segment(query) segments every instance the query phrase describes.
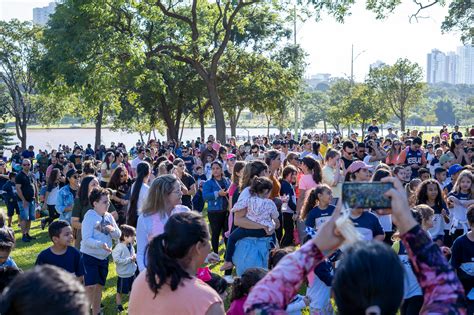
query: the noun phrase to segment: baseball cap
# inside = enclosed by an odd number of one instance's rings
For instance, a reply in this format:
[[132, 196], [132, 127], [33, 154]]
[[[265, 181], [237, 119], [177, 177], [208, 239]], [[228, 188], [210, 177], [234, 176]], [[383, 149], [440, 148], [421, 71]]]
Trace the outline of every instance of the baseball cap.
[[354, 173], [364, 168], [364, 169], [368, 169], [372, 168], [372, 166], [367, 164], [362, 161], [354, 161], [349, 167], [347, 172]]
[[463, 170], [463, 167], [459, 164], [455, 164], [451, 166], [450, 166], [448, 170], [449, 177], [450, 176], [452, 176], [459, 172]]
[[227, 155], [227, 159], [231, 159], [236, 157], [236, 155], [231, 153], [230, 153], [228, 154]]
[[453, 160], [454, 158], [455, 157], [448, 153], [445, 153], [447, 154], [443, 154], [440, 158], [439, 161], [440, 165], [442, 165], [449, 161]]
[[274, 140], [272, 144], [275, 145], [281, 145], [282, 144], [280, 140], [276, 139], [277, 140]]
[[68, 179], [73, 176], [73, 175], [78, 173], [79, 172], [75, 169], [70, 169], [66, 174], [66, 178]]

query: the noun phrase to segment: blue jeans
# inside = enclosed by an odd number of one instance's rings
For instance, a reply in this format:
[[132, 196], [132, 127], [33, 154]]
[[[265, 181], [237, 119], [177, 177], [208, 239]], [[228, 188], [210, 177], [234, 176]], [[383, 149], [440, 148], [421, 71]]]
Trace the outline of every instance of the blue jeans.
[[247, 229], [239, 227], [237, 227], [237, 228], [233, 230], [229, 236], [227, 243], [226, 251], [225, 256], [225, 261], [227, 262], [231, 262], [232, 260], [233, 255], [235, 251], [235, 246], [238, 241], [246, 237], [254, 237], [258, 238], [267, 236], [266, 230], [262, 229]]
[[21, 220], [32, 221], [36, 220], [35, 219], [35, 203], [34, 201], [28, 202], [28, 208], [24, 210], [23, 203], [21, 200], [17, 202], [19, 203], [18, 204], [20, 217]]
[[273, 240], [272, 241], [272, 237], [267, 237], [257, 238], [247, 237], [237, 242], [235, 252], [232, 258], [232, 260], [235, 266], [237, 275], [240, 276], [249, 268], [261, 268], [268, 269], [268, 263], [269, 253], [271, 249]]

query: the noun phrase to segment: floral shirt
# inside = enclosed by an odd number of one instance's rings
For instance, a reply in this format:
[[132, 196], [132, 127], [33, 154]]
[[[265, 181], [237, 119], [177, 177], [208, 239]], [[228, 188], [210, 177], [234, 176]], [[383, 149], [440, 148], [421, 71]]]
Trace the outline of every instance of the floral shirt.
[[[448, 263], [437, 246], [420, 227], [418, 225], [402, 236], [402, 241], [407, 251], [413, 266], [413, 270], [424, 293], [424, 304], [419, 314], [466, 314], [466, 302], [463, 288], [452, 268]], [[249, 295], [244, 307], [247, 314], [286, 314], [285, 309], [297, 292], [305, 278], [324, 257], [322, 253], [313, 242], [307, 242], [297, 251], [284, 257], [275, 268], [254, 287]]]

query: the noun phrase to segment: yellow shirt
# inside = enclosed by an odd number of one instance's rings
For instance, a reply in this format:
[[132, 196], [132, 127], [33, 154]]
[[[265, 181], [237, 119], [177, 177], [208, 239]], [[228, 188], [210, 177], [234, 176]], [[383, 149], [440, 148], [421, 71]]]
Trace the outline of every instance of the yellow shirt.
[[320, 147], [319, 151], [321, 155], [325, 158], [326, 153], [330, 147], [331, 147], [329, 143], [326, 145], [325, 145], [322, 143], [320, 143]]

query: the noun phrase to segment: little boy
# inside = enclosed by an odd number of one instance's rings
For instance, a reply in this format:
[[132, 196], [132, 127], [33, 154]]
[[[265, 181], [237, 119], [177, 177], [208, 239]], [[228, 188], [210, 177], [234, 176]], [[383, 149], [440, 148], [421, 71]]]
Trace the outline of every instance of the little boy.
[[15, 244], [15, 240], [14, 235], [12, 230], [4, 227], [5, 228], [0, 228], [0, 268], [9, 267], [18, 268], [14, 260], [10, 255], [13, 249]]
[[124, 311], [122, 304], [122, 294], [128, 294], [130, 293], [137, 269], [135, 249], [134, 249], [133, 245], [135, 241], [136, 232], [134, 227], [125, 224], [120, 227], [121, 232], [120, 241], [113, 250], [112, 255], [116, 265], [116, 269], [118, 277], [117, 280], [117, 290], [116, 297], [117, 311], [120, 312]]
[[4, 198], [6, 205], [7, 209], [8, 223], [8, 227], [11, 227], [13, 217], [16, 211], [17, 215], [19, 212], [18, 200], [16, 192], [16, 187], [15, 178], [17, 174], [15, 172], [11, 172], [9, 175], [9, 181], [6, 182], [1, 188], [4, 192]]
[[435, 170], [435, 174], [434, 176], [435, 180], [437, 180], [441, 187], [444, 189], [445, 184], [447, 177], [447, 170], [441, 167], [437, 167]]
[[47, 264], [59, 267], [79, 277], [83, 277], [84, 273], [82, 260], [80, 252], [72, 246], [73, 240], [73, 232], [69, 222], [62, 220], [51, 222], [48, 228], [48, 233], [53, 245], [50, 247], [42, 251], [37, 257], [35, 265], [42, 265]]

